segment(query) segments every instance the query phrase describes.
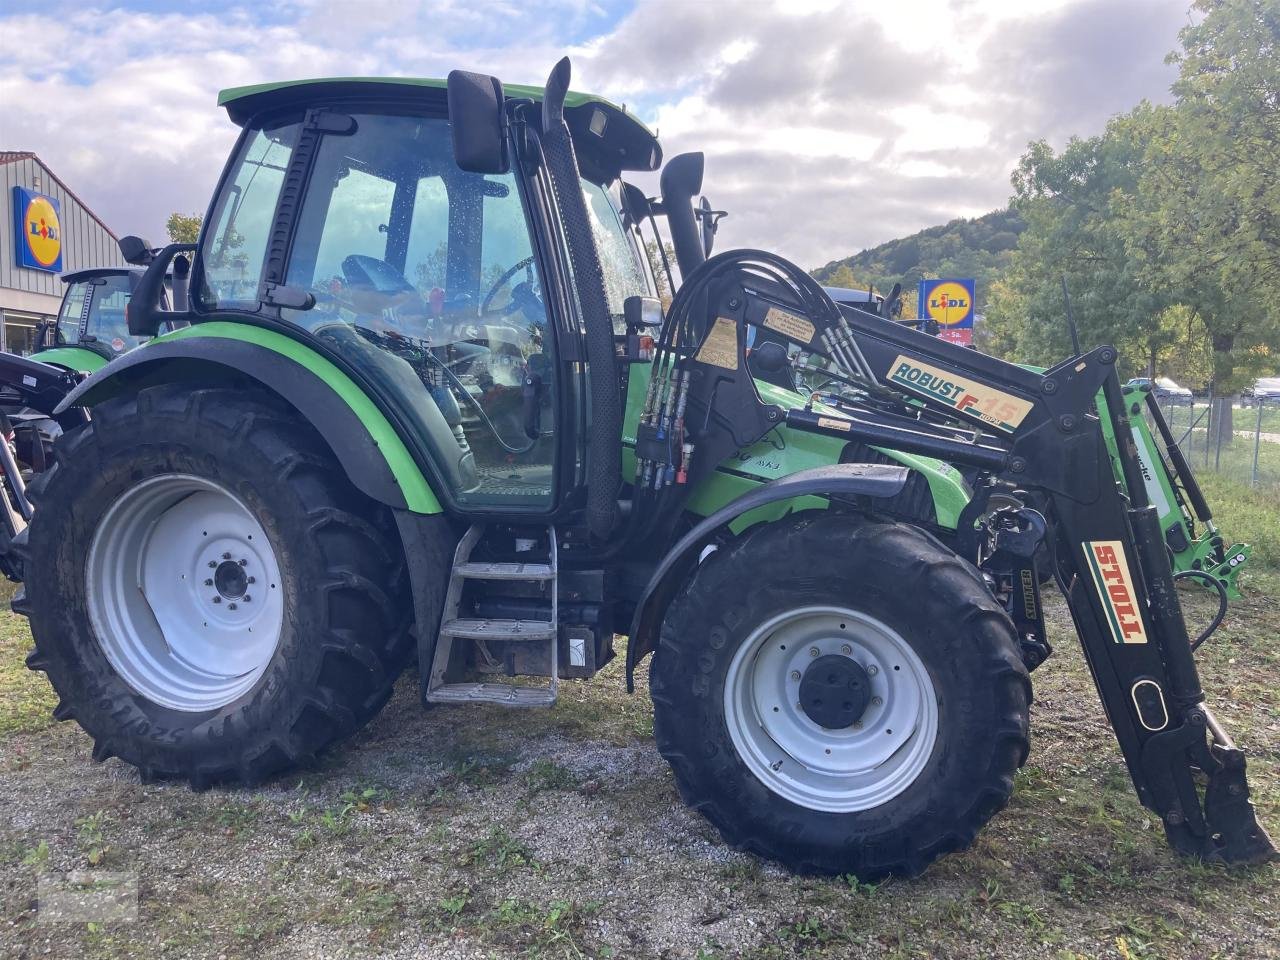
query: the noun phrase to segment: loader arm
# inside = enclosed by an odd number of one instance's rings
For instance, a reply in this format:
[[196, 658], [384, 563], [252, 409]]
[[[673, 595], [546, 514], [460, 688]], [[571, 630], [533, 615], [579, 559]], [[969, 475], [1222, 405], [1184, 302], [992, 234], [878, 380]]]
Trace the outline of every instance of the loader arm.
[[[685, 423], [702, 425], [693, 436], [692, 473], [779, 418], [789, 427], [926, 455], [977, 468], [983, 478], [975, 504], [961, 521], [959, 552], [977, 560], [981, 547], [974, 523], [988, 490], [1031, 491], [1044, 506], [1054, 567], [1097, 687], [1141, 802], [1161, 817], [1171, 844], [1182, 853], [1229, 862], [1260, 861], [1276, 852], [1249, 804], [1244, 757], [1206, 706], [1155, 508], [1148, 503], [1129, 422], [1115, 412], [1123, 409], [1114, 348], [1105, 345], [1039, 374], [871, 316], [847, 317], [820, 292], [811, 294], [808, 278], [777, 266], [786, 262], [756, 252], [725, 253], [704, 265], [699, 280], [672, 308], [672, 333], [661, 339], [655, 369], [669, 370], [667, 391], [680, 399]], [[863, 401], [835, 411], [812, 404], [787, 410], [762, 403], [751, 384], [746, 346], [749, 330], [758, 350], [761, 337], [781, 340], [828, 360], [828, 369], [863, 392]], [[1127, 492], [1116, 482], [1099, 416], [1109, 416]], [[1030, 621], [1038, 620], [1038, 583], [1023, 576]], [[1197, 769], [1209, 776], [1202, 800], [1193, 775]], [[647, 507], [641, 490], [641, 509], [662, 506], [660, 488]], [[1101, 413], [1095, 400], [1100, 389], [1108, 401]]]

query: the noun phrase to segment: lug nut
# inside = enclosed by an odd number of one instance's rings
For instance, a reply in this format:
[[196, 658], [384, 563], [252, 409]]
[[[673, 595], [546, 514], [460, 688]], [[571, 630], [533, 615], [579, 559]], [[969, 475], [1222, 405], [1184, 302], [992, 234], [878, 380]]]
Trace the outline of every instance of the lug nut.
[[241, 602], [246, 603], [251, 601], [250, 595], [246, 594], [241, 598]]
[[793, 680], [801, 680], [801, 672], [793, 670], [790, 674], [790, 678]]
[[877, 696], [873, 697], [871, 702], [873, 706], [880, 706], [883, 704], [883, 700], [881, 697]]
[[222, 600], [221, 596], [214, 596], [211, 601], [215, 604], [221, 604]]
[[867, 671], [870, 676], [875, 676], [879, 671], [878, 665], [872, 664], [867, 667]]
[[230, 560], [232, 555], [228, 552], [224, 552], [222, 555], [222, 559], [226, 560]]
[[213, 569], [217, 567], [217, 565], [216, 561], [209, 561], [207, 565], [209, 568]]
[[853, 725], [855, 729], [860, 729], [864, 726], [861, 720], [857, 720], [859, 721], [855, 721]]
[[809, 650], [809, 655], [815, 658], [819, 656], [819, 649], [816, 647], [811, 647]]
[[237, 604], [233, 602], [228, 605], [229, 610], [233, 611], [237, 609]]
[[252, 576], [248, 576], [247, 578], [247, 582], [248, 584], [252, 584], [256, 583], [256, 578]]
[[845, 655], [851, 655], [852, 651], [851, 645], [847, 644], [843, 644], [841, 648], [841, 652]]
[[204, 581], [204, 586], [212, 586], [214, 583], [213, 579], [207, 577]]
[[247, 565], [247, 559], [242, 558], [238, 562], [238, 564], [242, 567], [248, 566]]

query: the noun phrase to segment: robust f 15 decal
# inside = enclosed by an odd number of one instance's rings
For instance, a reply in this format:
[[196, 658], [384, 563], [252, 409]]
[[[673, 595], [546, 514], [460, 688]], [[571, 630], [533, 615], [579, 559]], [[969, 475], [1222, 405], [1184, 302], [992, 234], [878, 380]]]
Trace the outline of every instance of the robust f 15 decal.
[[913, 392], [946, 404], [959, 412], [974, 416], [1007, 433], [1012, 433], [1032, 409], [1032, 402], [899, 354], [888, 371], [888, 380]]

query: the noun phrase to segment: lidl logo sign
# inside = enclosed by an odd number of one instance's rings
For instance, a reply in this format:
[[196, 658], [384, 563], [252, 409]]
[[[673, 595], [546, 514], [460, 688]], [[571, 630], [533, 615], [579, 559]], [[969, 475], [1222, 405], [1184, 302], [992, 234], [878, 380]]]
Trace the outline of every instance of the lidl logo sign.
[[51, 272], [61, 272], [63, 241], [59, 202], [54, 198], [19, 187], [13, 187], [13, 202], [15, 233], [15, 263], [20, 267]]
[[935, 321], [938, 325], [940, 337], [955, 342], [967, 344], [972, 342], [975, 292], [975, 281], [971, 279], [933, 279], [920, 281], [919, 296], [919, 314], [921, 318]]

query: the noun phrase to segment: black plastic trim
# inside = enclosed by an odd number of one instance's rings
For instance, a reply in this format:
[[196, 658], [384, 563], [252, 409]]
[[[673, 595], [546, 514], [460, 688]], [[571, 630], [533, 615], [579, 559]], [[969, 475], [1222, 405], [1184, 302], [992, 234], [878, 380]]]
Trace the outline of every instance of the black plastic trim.
[[744, 513], [770, 503], [804, 496], [892, 498], [902, 492], [910, 472], [906, 467], [875, 464], [838, 464], [808, 469], [765, 483], [731, 502], [698, 523], [671, 548], [657, 565], [636, 607], [629, 634], [626, 668], [628, 691], [634, 690], [633, 673], [635, 664], [655, 648], [662, 617], [679, 583], [683, 582], [705, 548], [719, 531]]

